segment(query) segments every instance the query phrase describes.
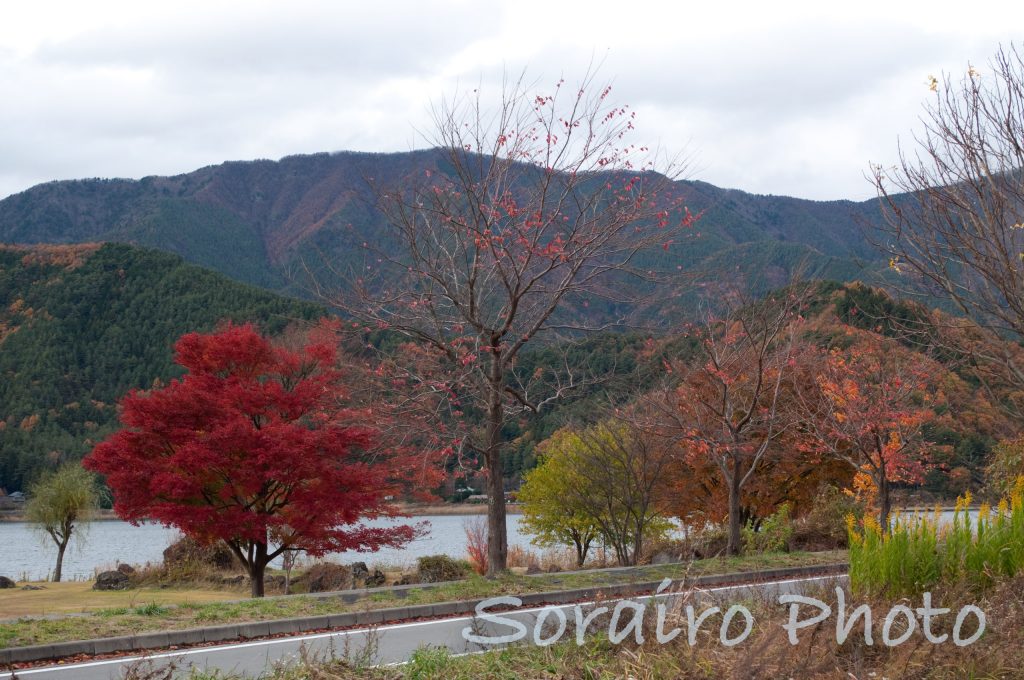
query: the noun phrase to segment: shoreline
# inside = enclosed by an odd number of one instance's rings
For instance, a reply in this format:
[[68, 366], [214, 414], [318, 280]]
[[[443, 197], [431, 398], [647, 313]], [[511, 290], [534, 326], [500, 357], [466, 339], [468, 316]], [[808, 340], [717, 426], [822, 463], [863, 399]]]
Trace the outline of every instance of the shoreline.
[[[487, 504], [450, 503], [452, 504], [439, 503], [441, 504], [397, 504], [400, 514], [412, 516], [485, 516], [487, 512]], [[0, 524], [7, 523], [25, 522], [24, 514], [4, 512], [0, 514]], [[113, 510], [99, 510], [98, 515], [90, 521], [123, 521], [115, 515]], [[519, 505], [510, 503], [505, 507], [508, 515], [523, 514]]]

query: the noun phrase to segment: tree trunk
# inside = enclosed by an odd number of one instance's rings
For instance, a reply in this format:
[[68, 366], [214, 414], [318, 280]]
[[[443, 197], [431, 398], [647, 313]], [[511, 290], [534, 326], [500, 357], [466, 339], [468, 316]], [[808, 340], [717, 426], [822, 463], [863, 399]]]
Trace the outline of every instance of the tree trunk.
[[52, 579], [53, 582], [60, 582], [62, 578], [62, 565], [66, 549], [70, 537], [66, 537], [57, 543], [58, 549], [56, 564]]
[[732, 555], [739, 555], [741, 551], [741, 526], [740, 477], [739, 470], [734, 470], [729, 486], [729, 526], [728, 535], [727, 554]]
[[488, 556], [487, 577], [493, 577], [507, 570], [507, 541], [506, 508], [503, 478], [504, 473], [502, 456], [501, 433], [504, 418], [503, 401], [504, 378], [499, 351], [494, 340], [491, 347], [492, 354], [490, 372], [488, 383], [489, 388], [486, 439], [487, 490], [488, 494]]
[[576, 551], [576, 566], [580, 568], [584, 566], [587, 555], [593, 538], [578, 534], [573, 537], [573, 539]]
[[251, 563], [247, 566], [250, 578], [251, 592], [251, 598], [262, 598], [265, 594], [265, 585], [264, 580], [267, 563], [267, 547], [266, 543], [259, 543], [256, 546]]
[[890, 531], [889, 520], [891, 512], [891, 505], [889, 481], [883, 467], [880, 473], [879, 488], [880, 516], [879, 520], [883, 535]]

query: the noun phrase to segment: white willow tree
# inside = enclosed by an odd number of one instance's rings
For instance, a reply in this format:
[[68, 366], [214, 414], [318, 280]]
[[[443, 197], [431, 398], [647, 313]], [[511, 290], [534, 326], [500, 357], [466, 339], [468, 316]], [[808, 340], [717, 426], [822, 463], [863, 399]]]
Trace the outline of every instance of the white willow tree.
[[95, 475], [75, 463], [69, 463], [43, 477], [31, 487], [25, 511], [26, 520], [52, 539], [57, 548], [57, 558], [51, 581], [61, 582], [64, 556], [73, 534], [79, 536], [79, 542], [84, 541], [82, 525], [90, 521], [99, 505], [100, 496]]

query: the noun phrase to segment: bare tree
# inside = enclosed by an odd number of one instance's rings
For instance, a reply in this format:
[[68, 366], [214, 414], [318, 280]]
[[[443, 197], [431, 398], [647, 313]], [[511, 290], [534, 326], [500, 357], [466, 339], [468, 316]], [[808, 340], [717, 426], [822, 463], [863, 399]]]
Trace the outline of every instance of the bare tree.
[[[890, 267], [913, 278], [907, 288], [952, 301], [964, 315], [994, 335], [1024, 337], [1024, 60], [1018, 47], [1000, 48], [984, 73], [970, 66], [963, 78], [931, 78], [934, 99], [924, 107], [923, 131], [914, 136], [911, 149], [900, 148], [900, 163], [890, 168], [875, 166], [871, 170], [885, 216], [876, 241], [890, 256]], [[1024, 385], [1024, 366], [1007, 343], [987, 342], [984, 348], [997, 351], [997, 356], [979, 356], [975, 358], [1005, 370], [1018, 385]], [[971, 331], [953, 333], [949, 337], [977, 336]], [[975, 347], [960, 347], [973, 352]]]
[[594, 328], [596, 300], [610, 309], [635, 299], [633, 281], [640, 281], [648, 292], [660, 277], [637, 260], [640, 252], [657, 245], [667, 248], [695, 219], [668, 192], [680, 167], [671, 161], [656, 169], [657, 153], [626, 142], [634, 124], [634, 112], [609, 102], [610, 87], [598, 87], [590, 73], [576, 89], [559, 82], [550, 94], [534, 95], [521, 78], [505, 84], [498, 107], [490, 109], [477, 90], [436, 107], [430, 143], [437, 147], [435, 163], [423, 175], [375, 190], [389, 226], [377, 242], [366, 244], [366, 260], [360, 271], [337, 272], [348, 284], [327, 294], [333, 304], [371, 328], [385, 328], [418, 342], [446, 372], [444, 378], [423, 377], [418, 384], [434, 384], [458, 403], [452, 412], [476, 411], [485, 424], [482, 432], [466, 431], [458, 443], [483, 457], [488, 475], [489, 574], [505, 570], [507, 550], [502, 431], [507, 413], [514, 409], [539, 410], [523, 378], [514, 376], [516, 357], [538, 338], [553, 331]]

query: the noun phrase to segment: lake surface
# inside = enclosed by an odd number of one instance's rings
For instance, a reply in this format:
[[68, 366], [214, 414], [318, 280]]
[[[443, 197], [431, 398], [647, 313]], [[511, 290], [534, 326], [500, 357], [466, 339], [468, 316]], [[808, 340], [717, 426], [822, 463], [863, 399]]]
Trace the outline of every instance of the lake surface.
[[[97, 571], [112, 569], [119, 562], [133, 564], [160, 563], [164, 549], [180, 536], [179, 531], [156, 524], [146, 524], [136, 527], [122, 521], [97, 521], [88, 525], [84, 541], [74, 536], [65, 557], [63, 571], [65, 580], [91, 579]], [[459, 559], [466, 556], [465, 522], [483, 520], [483, 516], [434, 515], [393, 520], [370, 521], [370, 526], [385, 526], [403, 523], [429, 522], [430, 531], [423, 537], [415, 540], [401, 549], [386, 548], [374, 553], [349, 552], [330, 555], [323, 558], [337, 562], [363, 561], [372, 567], [374, 563], [414, 567], [417, 557], [443, 553]], [[43, 580], [52, 572], [56, 555], [56, 548], [51, 539], [34, 531], [29, 524], [22, 522], [0, 522], [0, 574], [18, 580]], [[530, 543], [531, 535], [521, 528], [522, 515], [508, 515], [508, 544], [536, 550]], [[952, 520], [953, 512], [942, 512], [939, 523], [945, 524]], [[970, 516], [973, 523], [978, 513], [972, 509]], [[313, 560], [300, 557], [300, 562]], [[274, 566], [281, 566], [279, 558]]]
[[[160, 563], [164, 549], [180, 535], [178, 531], [155, 524], [145, 524], [137, 527], [122, 521], [99, 521], [89, 524], [83, 541], [74, 535], [64, 559], [63, 572], [65, 580], [91, 579], [97, 571], [112, 569], [119, 562], [133, 564]], [[482, 516], [436, 515], [393, 520], [378, 520], [367, 523], [372, 526], [387, 526], [395, 524], [429, 522], [429, 533], [399, 549], [386, 548], [374, 553], [348, 552], [330, 555], [323, 559], [340, 562], [364, 561], [371, 566], [375, 563], [408, 566], [414, 565], [418, 557], [443, 553], [458, 558], [466, 556], [465, 522], [483, 520]], [[0, 522], [0, 574], [17, 580], [44, 580], [52, 571], [56, 557], [56, 547], [49, 536], [41, 535], [25, 522]], [[522, 515], [508, 515], [508, 543], [532, 549], [529, 536], [520, 526]]]

